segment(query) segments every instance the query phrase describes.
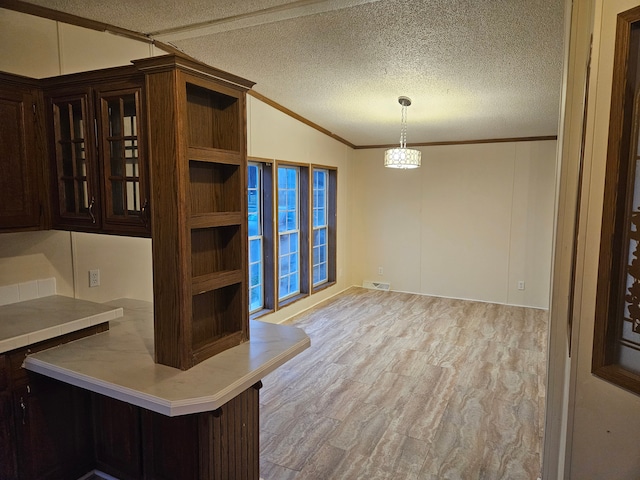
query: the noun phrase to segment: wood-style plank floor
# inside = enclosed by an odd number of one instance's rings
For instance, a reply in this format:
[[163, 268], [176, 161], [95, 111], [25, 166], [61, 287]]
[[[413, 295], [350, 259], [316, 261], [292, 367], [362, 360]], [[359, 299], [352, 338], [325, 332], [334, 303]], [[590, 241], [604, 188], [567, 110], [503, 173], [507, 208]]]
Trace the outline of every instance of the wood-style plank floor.
[[261, 477], [265, 480], [393, 479], [398, 480], [486, 479], [533, 480], [539, 477], [545, 395], [547, 323], [547, 311], [526, 308], [365, 289], [354, 287], [293, 319], [290, 323], [304, 329], [311, 339], [311, 347], [263, 379], [260, 402]]

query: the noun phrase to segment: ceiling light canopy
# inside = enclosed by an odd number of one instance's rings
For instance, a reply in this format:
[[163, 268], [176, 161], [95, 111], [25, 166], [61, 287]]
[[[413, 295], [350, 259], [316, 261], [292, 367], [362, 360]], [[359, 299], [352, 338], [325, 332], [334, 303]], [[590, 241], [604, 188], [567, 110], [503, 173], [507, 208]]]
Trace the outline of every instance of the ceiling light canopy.
[[410, 169], [421, 167], [421, 152], [414, 149], [406, 148], [406, 136], [407, 124], [406, 120], [407, 116], [407, 107], [411, 105], [411, 99], [405, 96], [399, 96], [398, 101], [402, 107], [400, 144], [399, 148], [393, 148], [385, 151], [384, 166], [389, 168]]

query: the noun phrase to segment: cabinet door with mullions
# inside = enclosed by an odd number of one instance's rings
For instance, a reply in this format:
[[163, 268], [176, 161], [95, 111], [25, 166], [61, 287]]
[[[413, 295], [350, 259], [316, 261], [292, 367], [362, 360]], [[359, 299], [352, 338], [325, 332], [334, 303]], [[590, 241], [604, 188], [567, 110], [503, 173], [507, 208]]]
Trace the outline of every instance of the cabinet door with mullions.
[[89, 90], [80, 93], [50, 98], [51, 112], [53, 116], [53, 148], [55, 160], [54, 171], [56, 188], [54, 193], [56, 200], [54, 211], [54, 227], [68, 228], [79, 227], [90, 230], [100, 229], [99, 202], [99, 192], [97, 182], [97, 169], [94, 139], [94, 123], [91, 108]]
[[142, 90], [138, 87], [115, 90], [96, 90], [96, 104], [98, 123], [98, 137], [100, 145], [100, 158], [102, 163], [103, 217], [103, 226], [105, 230], [113, 229], [119, 231], [128, 230], [132, 233], [148, 233], [148, 202], [144, 156], [144, 137], [142, 133], [143, 124], [141, 120], [142, 108]]

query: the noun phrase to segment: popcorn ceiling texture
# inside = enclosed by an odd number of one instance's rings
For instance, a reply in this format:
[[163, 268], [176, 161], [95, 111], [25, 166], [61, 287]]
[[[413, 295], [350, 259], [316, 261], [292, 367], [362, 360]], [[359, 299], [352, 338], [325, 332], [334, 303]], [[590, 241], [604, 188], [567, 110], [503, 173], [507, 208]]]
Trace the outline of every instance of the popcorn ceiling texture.
[[[35, 4], [152, 35], [211, 65], [255, 81], [258, 92], [358, 146], [398, 143], [400, 131], [400, 95], [409, 96], [413, 102], [408, 111], [408, 143], [557, 135], [563, 54], [563, 0], [319, 0], [188, 1], [116, 0], [108, 4], [81, 0], [28, 0]], [[204, 25], [212, 28], [178, 29], [187, 25]], [[266, 9], [267, 15], [251, 14]]]

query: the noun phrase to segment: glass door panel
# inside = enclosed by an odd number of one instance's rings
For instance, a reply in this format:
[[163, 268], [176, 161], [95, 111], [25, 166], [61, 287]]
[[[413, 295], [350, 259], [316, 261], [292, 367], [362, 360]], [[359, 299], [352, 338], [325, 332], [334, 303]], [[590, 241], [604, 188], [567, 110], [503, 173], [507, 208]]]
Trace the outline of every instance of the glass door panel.
[[93, 173], [89, 164], [91, 160], [87, 153], [90, 149], [92, 131], [87, 132], [86, 119], [89, 114], [86, 94], [76, 96], [54, 99], [52, 101], [54, 124], [57, 188], [59, 200], [59, 210], [57, 214], [61, 219], [62, 224], [77, 224], [88, 223], [98, 227], [95, 208], [96, 198], [90, 177]]
[[100, 93], [102, 145], [105, 198], [105, 224], [111, 222], [115, 225], [127, 225], [144, 230], [148, 229], [147, 212], [147, 200], [145, 195], [143, 175], [145, 173], [141, 167], [141, 154], [139, 136], [141, 103], [141, 92], [139, 88]]

